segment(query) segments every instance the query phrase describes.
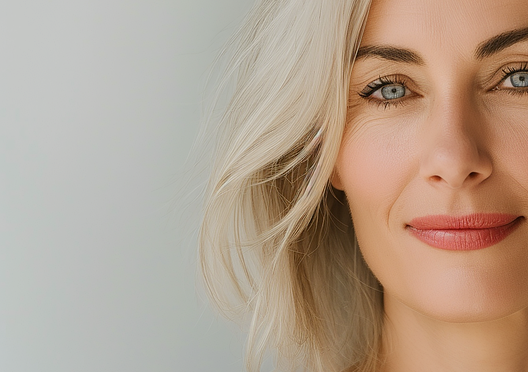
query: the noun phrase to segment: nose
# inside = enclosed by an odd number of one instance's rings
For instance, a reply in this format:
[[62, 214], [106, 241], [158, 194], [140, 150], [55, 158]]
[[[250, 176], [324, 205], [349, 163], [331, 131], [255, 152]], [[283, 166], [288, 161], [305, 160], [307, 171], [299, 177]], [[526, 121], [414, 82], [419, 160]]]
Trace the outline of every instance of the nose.
[[428, 182], [436, 186], [443, 186], [453, 189], [478, 185], [489, 177], [492, 172], [492, 162], [485, 144], [486, 144], [484, 119], [480, 114], [477, 108], [473, 107], [469, 102], [459, 102], [455, 103], [447, 101], [443, 104], [439, 103], [436, 109], [432, 110], [431, 117], [423, 131], [425, 137], [422, 144], [420, 171], [422, 177]]

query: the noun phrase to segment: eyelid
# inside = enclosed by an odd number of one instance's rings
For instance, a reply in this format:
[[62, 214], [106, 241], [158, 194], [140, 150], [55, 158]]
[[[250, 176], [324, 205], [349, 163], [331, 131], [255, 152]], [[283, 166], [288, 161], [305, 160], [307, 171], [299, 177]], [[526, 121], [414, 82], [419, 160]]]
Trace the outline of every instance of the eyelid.
[[378, 79], [374, 80], [369, 83], [358, 93], [361, 97], [366, 98], [370, 96], [376, 91], [380, 89], [384, 86], [394, 84], [398, 84], [402, 85], [408, 89], [407, 80], [400, 75], [387, 75], [385, 76], [379, 76]]

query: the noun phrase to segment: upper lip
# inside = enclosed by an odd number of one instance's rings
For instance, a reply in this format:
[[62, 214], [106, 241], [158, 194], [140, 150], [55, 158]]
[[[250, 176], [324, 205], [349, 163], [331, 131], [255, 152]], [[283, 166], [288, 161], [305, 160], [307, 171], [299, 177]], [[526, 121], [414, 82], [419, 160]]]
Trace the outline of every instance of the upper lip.
[[511, 223], [522, 216], [512, 214], [500, 213], [475, 213], [460, 216], [444, 215], [431, 215], [414, 218], [406, 226], [419, 230], [458, 230], [481, 229], [485, 229], [494, 228], [507, 225]]

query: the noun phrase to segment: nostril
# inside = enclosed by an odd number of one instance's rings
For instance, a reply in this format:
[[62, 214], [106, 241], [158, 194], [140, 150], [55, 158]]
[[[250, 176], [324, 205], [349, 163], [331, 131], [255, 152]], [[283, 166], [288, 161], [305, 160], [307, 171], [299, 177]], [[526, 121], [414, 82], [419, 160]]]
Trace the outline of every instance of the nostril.
[[472, 138], [457, 138], [457, 141], [463, 139], [465, 143], [450, 143], [451, 139], [447, 138], [444, 142], [435, 144], [429, 148], [424, 147], [421, 160], [419, 173], [423, 180], [437, 186], [445, 185], [453, 189], [458, 189], [467, 183], [468, 186], [474, 186], [479, 184], [490, 176], [492, 171], [492, 165], [491, 158], [474, 143]]
[[479, 173], [477, 172], [472, 172], [468, 175], [468, 179], [473, 179], [478, 177], [479, 175]]

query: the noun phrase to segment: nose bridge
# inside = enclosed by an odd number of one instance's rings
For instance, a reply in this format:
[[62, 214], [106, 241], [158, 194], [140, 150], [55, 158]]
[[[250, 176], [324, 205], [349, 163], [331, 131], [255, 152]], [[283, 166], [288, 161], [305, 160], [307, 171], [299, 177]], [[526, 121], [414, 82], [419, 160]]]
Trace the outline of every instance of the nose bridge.
[[483, 135], [485, 123], [476, 105], [471, 102], [470, 95], [463, 97], [451, 94], [437, 100], [431, 111], [431, 115], [423, 130], [424, 139], [423, 143], [420, 170], [422, 177], [433, 184], [446, 186], [453, 189], [459, 188], [465, 185], [475, 185], [487, 179], [491, 173], [491, 161], [488, 155]]

